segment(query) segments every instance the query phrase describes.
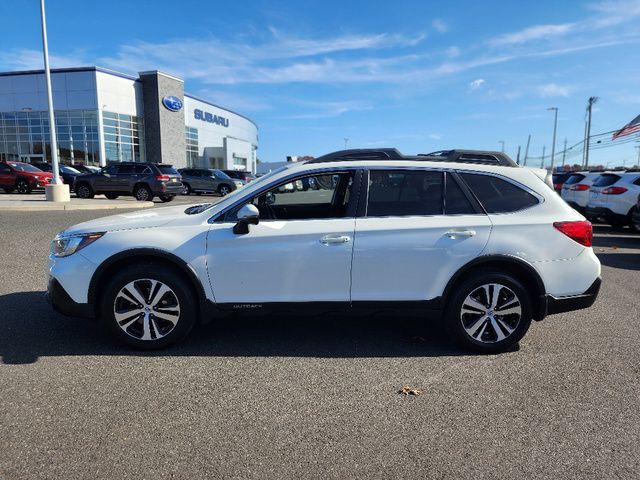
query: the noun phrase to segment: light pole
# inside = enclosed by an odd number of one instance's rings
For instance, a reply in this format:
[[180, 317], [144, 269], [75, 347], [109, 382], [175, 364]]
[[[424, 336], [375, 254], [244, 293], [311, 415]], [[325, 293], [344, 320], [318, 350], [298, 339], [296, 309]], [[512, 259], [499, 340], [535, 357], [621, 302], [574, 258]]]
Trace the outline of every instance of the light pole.
[[529, 133], [525, 150], [523, 165], [525, 165], [526, 167], [528, 155], [531, 137], [531, 133], [530, 135]]
[[505, 149], [505, 141], [504, 141], [500, 140], [502, 141], [497, 142], [501, 144], [501, 152], [504, 153]]
[[594, 104], [598, 101], [598, 97], [593, 96], [588, 98], [587, 113], [587, 124], [586, 128], [585, 149], [585, 168], [587, 168], [589, 163], [589, 152], [590, 134], [591, 126], [592, 108]]
[[53, 179], [51, 184], [45, 186], [45, 195], [47, 201], [62, 202], [70, 201], [69, 186], [64, 184], [60, 178], [59, 174], [57, 142], [53, 100], [52, 95], [51, 78], [49, 64], [45, 9], [45, 0], [40, 0], [43, 49], [44, 65], [48, 102], [49, 124]]
[[343, 138], [344, 142], [344, 148], [346, 151], [347, 147], [349, 141], [349, 138]]
[[551, 107], [546, 110], [550, 111], [554, 111], [554, 123], [553, 136], [551, 154], [551, 171], [553, 171], [554, 166], [555, 150], [556, 138], [557, 128], [558, 108], [556, 107]]
[[542, 154], [542, 156], [540, 168], [544, 168], [545, 153], [546, 149], [546, 145], [543, 145]]
[[640, 168], [640, 145], [635, 146], [636, 149], [638, 149], [638, 157], [637, 164]]
[[563, 153], [562, 160], [562, 165], [564, 168], [565, 162], [566, 153], [567, 147], [567, 138], [565, 138], [564, 143]]

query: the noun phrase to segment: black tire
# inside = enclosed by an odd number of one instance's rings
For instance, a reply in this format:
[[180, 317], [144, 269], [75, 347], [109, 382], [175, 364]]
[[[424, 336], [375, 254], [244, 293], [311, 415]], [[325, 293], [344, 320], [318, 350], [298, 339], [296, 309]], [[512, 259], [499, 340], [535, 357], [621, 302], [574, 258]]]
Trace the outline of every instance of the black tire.
[[120, 195], [109, 193], [104, 195], [106, 196], [105, 197], [110, 200], [113, 200], [118, 198], [119, 196]]
[[607, 223], [613, 228], [616, 229], [623, 229], [626, 224], [624, 221], [618, 220], [612, 220]]
[[15, 188], [19, 194], [30, 194], [32, 190], [32, 188], [26, 180], [22, 179], [18, 179], [16, 183]]
[[218, 188], [218, 192], [221, 196], [225, 196], [230, 193], [231, 193], [232, 189], [229, 185], [225, 184], [221, 184]]
[[184, 182], [183, 183], [183, 189], [182, 194], [185, 195], [190, 195], [192, 192], [192, 190], [189, 184]]
[[[114, 336], [129, 346], [142, 349], [157, 349], [166, 347], [183, 339], [195, 325], [197, 316], [196, 303], [190, 284], [182, 274], [167, 266], [147, 262], [128, 266], [118, 272], [107, 284], [101, 299], [100, 308], [101, 321]], [[171, 289], [158, 300], [158, 305], [167, 304], [161, 308], [164, 315], [171, 311], [175, 322], [167, 322], [158, 317], [154, 317], [153, 302], [147, 302], [148, 297], [154, 298], [151, 291], [152, 281], [160, 282]], [[147, 303], [137, 305], [119, 294], [121, 290], [132, 283], [136, 291]], [[119, 324], [116, 318], [116, 311], [121, 315]], [[126, 325], [126, 331], [119, 325]], [[136, 316], [135, 311], [142, 311]], [[174, 317], [176, 309], [179, 313]], [[143, 339], [146, 334], [149, 339]], [[127, 316], [132, 312], [133, 316]]]
[[152, 201], [153, 199], [153, 194], [151, 190], [148, 186], [144, 185], [140, 185], [135, 188], [134, 193], [134, 197], [139, 201]]
[[[495, 353], [507, 351], [517, 344], [526, 333], [532, 320], [531, 296], [519, 280], [510, 274], [492, 270], [477, 270], [454, 287], [452, 295], [448, 302], [445, 312], [445, 323], [450, 336], [460, 346], [465, 349], [483, 353]], [[486, 285], [499, 285], [503, 288], [489, 287], [489, 297], [496, 298], [495, 307], [505, 306], [504, 311], [520, 308], [520, 313], [499, 315], [499, 308], [491, 309], [490, 302], [487, 298], [487, 291], [482, 287]], [[476, 304], [483, 303], [484, 312], [468, 303], [463, 312], [463, 304], [475, 301]], [[465, 328], [473, 332], [469, 334]], [[494, 325], [501, 331], [495, 329]]]
[[95, 194], [92, 188], [89, 184], [85, 182], [80, 182], [82, 183], [77, 184], [75, 188], [75, 193], [78, 198], [89, 199], [94, 198]]
[[632, 232], [640, 232], [640, 221], [638, 221], [637, 224], [635, 220], [634, 222], [634, 214], [638, 216], [638, 206], [634, 206], [629, 213], [629, 218], [628, 225]]
[[160, 195], [159, 198], [164, 204], [173, 200], [175, 196], [173, 195]]

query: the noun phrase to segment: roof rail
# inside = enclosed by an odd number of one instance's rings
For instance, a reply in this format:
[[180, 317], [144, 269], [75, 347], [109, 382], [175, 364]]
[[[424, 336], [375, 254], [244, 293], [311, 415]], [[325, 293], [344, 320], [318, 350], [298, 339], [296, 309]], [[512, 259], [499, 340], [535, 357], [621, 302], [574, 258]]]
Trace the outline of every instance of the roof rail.
[[518, 166], [509, 156], [502, 152], [485, 151], [475, 150], [463, 150], [457, 149], [440, 151], [427, 154], [419, 154], [415, 156], [410, 156], [404, 155], [394, 148], [381, 148], [379, 149], [353, 149], [336, 151], [311, 160], [305, 163], [322, 163], [355, 160], [393, 160], [426, 161], [482, 164], [490, 165], [511, 166]]

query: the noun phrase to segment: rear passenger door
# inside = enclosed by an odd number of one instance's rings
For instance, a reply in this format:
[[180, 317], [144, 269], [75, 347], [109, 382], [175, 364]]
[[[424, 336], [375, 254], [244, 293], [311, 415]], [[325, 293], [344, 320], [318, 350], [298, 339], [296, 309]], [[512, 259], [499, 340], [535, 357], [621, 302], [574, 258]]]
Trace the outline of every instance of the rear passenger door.
[[361, 212], [363, 216], [357, 217], [353, 256], [351, 301], [409, 301], [428, 300], [440, 296], [452, 275], [460, 268], [480, 254], [487, 243], [491, 229], [491, 222], [455, 175], [439, 171], [403, 169], [371, 169], [363, 194]]

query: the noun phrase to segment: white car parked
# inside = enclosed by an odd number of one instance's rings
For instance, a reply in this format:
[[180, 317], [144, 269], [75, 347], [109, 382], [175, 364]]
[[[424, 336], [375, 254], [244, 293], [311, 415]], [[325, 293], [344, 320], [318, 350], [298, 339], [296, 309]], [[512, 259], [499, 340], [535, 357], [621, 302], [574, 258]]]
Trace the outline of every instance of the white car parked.
[[562, 186], [561, 197], [573, 208], [582, 213], [584, 212], [589, 200], [589, 190], [594, 181], [604, 172], [588, 172], [575, 172], [570, 175]]
[[[100, 318], [122, 340], [135, 347], [160, 348], [183, 338], [197, 322], [235, 311], [266, 312], [293, 308], [297, 312], [367, 309], [400, 311], [404, 308], [443, 318], [451, 335], [465, 347], [491, 353], [508, 349], [522, 338], [533, 320], [541, 320], [548, 314], [589, 307], [595, 301], [600, 285], [600, 264], [591, 247], [592, 225], [560, 199], [534, 170], [519, 167], [500, 152], [449, 151], [427, 156], [404, 157], [396, 149], [339, 151], [305, 163], [294, 164], [253, 181], [214, 204], [163, 208], [102, 218], [65, 229], [51, 242], [48, 299], [58, 311], [72, 315]], [[318, 188], [290, 191], [280, 187], [301, 181], [307, 185], [312, 177]]]
[[604, 173], [594, 181], [589, 191], [590, 195], [586, 211], [587, 217], [600, 219], [614, 227], [619, 228], [628, 225], [631, 229], [636, 230], [636, 225], [633, 221], [633, 217], [637, 208], [637, 204], [640, 193], [640, 171], [629, 171], [627, 172], [612, 172]]

